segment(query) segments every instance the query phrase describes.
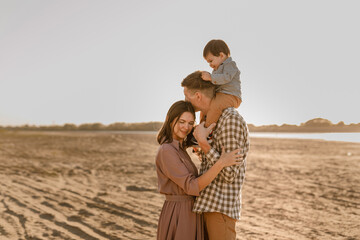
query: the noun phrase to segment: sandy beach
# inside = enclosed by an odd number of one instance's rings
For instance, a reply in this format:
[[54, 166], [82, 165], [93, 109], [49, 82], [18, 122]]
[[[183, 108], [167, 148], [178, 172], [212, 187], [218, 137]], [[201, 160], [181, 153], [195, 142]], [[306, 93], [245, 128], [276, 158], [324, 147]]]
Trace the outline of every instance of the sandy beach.
[[[127, 239], [155, 239], [158, 218], [164, 199], [157, 191], [157, 178], [154, 163], [155, 156], [158, 146], [154, 134], [121, 134], [101, 132], [10, 132], [2, 131], [0, 137], [0, 239]], [[237, 239], [360, 239], [360, 143], [333, 142], [318, 140], [272, 139], [252, 138], [243, 193], [243, 203], [242, 218], [237, 224]], [[194, 161], [199, 164], [195, 156], [192, 156]]]

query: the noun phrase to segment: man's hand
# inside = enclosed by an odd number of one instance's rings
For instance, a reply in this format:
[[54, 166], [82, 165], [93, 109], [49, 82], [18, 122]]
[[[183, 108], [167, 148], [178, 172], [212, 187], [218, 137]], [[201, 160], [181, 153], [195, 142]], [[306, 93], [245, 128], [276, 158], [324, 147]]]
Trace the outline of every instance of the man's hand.
[[203, 122], [201, 123], [195, 127], [193, 134], [197, 141], [200, 142], [207, 141], [207, 138], [213, 129], [216, 125], [215, 123], [211, 124], [207, 129], [204, 125], [205, 125], [205, 122]]
[[201, 76], [204, 81], [211, 81], [211, 76], [209, 72], [203, 71], [202, 72]]
[[211, 124], [207, 129], [205, 126], [205, 122], [202, 122], [202, 123], [195, 127], [193, 134], [202, 150], [205, 154], [209, 151], [211, 147], [207, 141], [207, 138], [213, 129], [216, 125], [215, 123]]

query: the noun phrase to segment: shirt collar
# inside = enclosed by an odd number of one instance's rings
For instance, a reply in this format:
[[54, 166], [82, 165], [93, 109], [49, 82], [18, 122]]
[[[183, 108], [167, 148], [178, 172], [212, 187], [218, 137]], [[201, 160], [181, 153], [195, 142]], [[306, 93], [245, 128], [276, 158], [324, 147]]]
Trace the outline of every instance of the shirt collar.
[[233, 58], [229, 57], [221, 64], [227, 63], [232, 61], [232, 59]]

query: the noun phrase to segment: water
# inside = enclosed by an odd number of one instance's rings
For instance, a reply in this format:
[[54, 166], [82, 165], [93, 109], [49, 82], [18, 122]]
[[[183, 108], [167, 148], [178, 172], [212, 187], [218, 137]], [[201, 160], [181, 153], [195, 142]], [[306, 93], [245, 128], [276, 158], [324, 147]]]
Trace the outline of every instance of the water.
[[[356, 142], [360, 143], [360, 132], [358, 133], [284, 133], [262, 132], [250, 132], [250, 136], [252, 137], [267, 138], [280, 138], [303, 139], [318, 139], [332, 141]], [[157, 134], [157, 131], [112, 131], [110, 132], [123, 134], [125, 133], [128, 134]]]
[[360, 133], [279, 133], [251, 132], [250, 135], [251, 137], [272, 138], [276, 138], [307, 139], [318, 139], [332, 141], [356, 142], [360, 143]]

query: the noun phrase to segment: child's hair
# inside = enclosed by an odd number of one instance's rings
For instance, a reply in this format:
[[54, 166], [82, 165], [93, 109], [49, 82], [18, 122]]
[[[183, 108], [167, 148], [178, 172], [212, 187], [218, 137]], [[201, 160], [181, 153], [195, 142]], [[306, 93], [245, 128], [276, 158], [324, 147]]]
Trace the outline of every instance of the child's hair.
[[225, 55], [230, 56], [230, 50], [226, 43], [222, 40], [218, 39], [214, 39], [210, 41], [209, 41], [204, 48], [203, 52], [203, 56], [204, 58], [210, 53], [215, 56], [219, 56], [222, 51]]

